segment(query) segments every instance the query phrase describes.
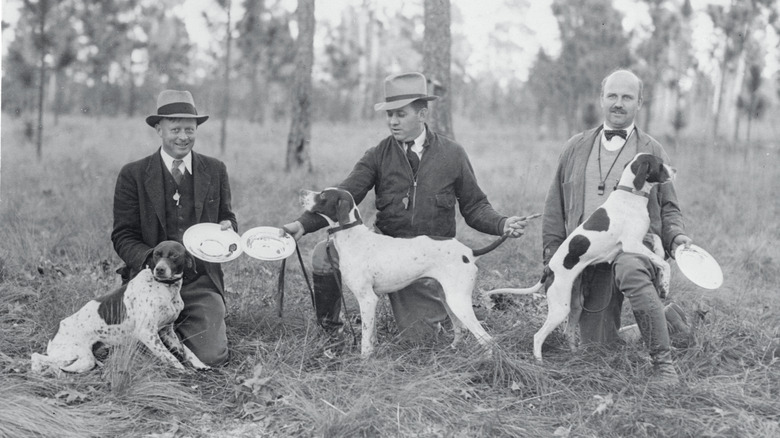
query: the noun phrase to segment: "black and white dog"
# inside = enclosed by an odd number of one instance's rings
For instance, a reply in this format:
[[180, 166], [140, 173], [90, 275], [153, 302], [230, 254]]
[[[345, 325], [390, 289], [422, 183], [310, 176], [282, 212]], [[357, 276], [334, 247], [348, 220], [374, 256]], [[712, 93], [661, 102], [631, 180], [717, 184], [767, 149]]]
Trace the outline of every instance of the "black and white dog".
[[645, 246], [643, 240], [648, 232], [650, 222], [647, 206], [650, 192], [653, 186], [674, 180], [676, 171], [654, 155], [641, 153], [636, 155], [623, 171], [617, 189], [610, 194], [606, 201], [566, 238], [551, 259], [538, 283], [530, 288], [520, 289], [505, 288], [488, 291], [485, 295], [502, 294], [531, 294], [541, 290], [548, 278], [552, 278], [552, 282], [547, 290], [548, 316], [544, 324], [534, 336], [534, 355], [537, 360], [542, 361], [542, 345], [547, 336], [568, 317], [567, 337], [573, 349], [576, 345], [574, 334], [582, 308], [571, 306], [573, 281], [589, 265], [613, 261], [620, 251], [646, 255], [658, 269], [660, 294], [664, 295], [669, 291], [670, 267], [663, 257], [662, 245], [658, 236], [653, 234], [655, 253]]
[[49, 341], [45, 355], [34, 353], [31, 358], [32, 371], [39, 373], [52, 369], [58, 374], [62, 371], [81, 373], [91, 370], [97, 363], [92, 351], [93, 346], [99, 342], [110, 345], [119, 345], [131, 336], [144, 344], [153, 354], [164, 362], [178, 369], [184, 369], [183, 365], [170, 351], [175, 352], [193, 367], [202, 370], [211, 368], [199, 360], [179, 339], [174, 331], [173, 325], [184, 305], [180, 295], [184, 268], [194, 268], [194, 262], [181, 243], [165, 240], [153, 249], [153, 268], [143, 270], [126, 285], [106, 295], [90, 301], [74, 314], [62, 320], [54, 337]]

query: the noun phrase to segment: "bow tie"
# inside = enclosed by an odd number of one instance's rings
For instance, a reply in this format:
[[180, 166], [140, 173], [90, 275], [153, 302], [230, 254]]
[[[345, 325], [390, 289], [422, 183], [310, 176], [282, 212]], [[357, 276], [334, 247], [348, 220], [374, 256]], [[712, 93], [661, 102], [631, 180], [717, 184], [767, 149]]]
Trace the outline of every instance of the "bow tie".
[[610, 141], [614, 136], [618, 136], [624, 139], [624, 141], [627, 137], [627, 133], [625, 129], [607, 130], [606, 129], [603, 131], [607, 141]]

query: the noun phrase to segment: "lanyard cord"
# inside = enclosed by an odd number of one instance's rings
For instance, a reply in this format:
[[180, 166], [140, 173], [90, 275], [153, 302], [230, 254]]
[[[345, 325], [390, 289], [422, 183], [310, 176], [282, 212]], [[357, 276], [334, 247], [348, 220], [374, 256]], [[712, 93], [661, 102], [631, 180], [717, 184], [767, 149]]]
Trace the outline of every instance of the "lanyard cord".
[[608, 170], [607, 174], [602, 178], [601, 153], [601, 149], [603, 145], [601, 139], [603, 137], [603, 133], [600, 137], [599, 140], [598, 156], [599, 174], [600, 182], [599, 186], [602, 191], [607, 179], [619, 157], [622, 152], [626, 147], [627, 142], [634, 130], [632, 130], [627, 137], [623, 145], [620, 149], [612, 164]]

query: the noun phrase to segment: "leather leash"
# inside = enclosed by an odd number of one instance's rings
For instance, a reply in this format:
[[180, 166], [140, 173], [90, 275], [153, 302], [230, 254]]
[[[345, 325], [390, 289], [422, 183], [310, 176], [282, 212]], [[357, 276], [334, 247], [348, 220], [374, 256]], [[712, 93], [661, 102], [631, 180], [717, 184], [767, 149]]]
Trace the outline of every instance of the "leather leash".
[[[284, 286], [285, 278], [286, 259], [283, 259], [281, 264], [277, 287], [277, 315], [282, 318], [283, 315]], [[316, 316], [316, 303], [313, 289], [308, 277], [308, 274], [305, 268], [299, 247], [296, 244], [296, 252], [307, 287], [310, 293], [310, 296]]]

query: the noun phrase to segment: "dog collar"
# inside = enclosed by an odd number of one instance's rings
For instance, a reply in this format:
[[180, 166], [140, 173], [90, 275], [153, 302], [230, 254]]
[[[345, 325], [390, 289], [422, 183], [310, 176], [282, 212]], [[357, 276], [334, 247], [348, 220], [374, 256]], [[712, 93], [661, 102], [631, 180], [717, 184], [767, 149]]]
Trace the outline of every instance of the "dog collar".
[[637, 190], [632, 187], [620, 185], [619, 184], [616, 188], [617, 190], [621, 190], [626, 191], [635, 195], [641, 196], [649, 199], [649, 193]]
[[363, 224], [362, 220], [358, 218], [357, 220], [351, 223], [330, 228], [327, 230], [328, 234], [333, 234], [339, 231], [341, 231]]
[[163, 280], [159, 280], [155, 278], [155, 280], [156, 282], [165, 284], [172, 285], [182, 280], [182, 278], [174, 279]]

